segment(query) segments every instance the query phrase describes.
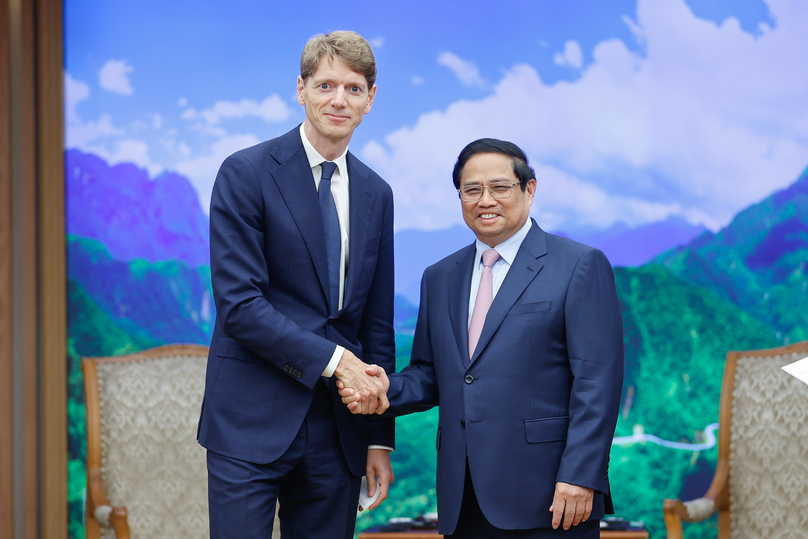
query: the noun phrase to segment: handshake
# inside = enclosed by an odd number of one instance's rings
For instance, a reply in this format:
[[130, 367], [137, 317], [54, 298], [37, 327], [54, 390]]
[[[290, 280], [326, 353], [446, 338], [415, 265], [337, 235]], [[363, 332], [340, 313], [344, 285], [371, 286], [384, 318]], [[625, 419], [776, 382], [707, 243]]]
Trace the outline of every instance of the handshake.
[[338, 390], [343, 402], [353, 414], [383, 414], [389, 406], [387, 391], [390, 385], [389, 380], [384, 369], [377, 365], [368, 365], [359, 359], [346, 349], [335, 371], [336, 383]]

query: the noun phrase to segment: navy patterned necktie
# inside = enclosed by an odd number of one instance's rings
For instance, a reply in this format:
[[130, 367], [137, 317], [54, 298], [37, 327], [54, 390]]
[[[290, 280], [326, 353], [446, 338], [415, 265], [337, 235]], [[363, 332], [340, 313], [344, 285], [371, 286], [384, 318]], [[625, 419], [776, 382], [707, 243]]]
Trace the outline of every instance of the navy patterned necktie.
[[322, 174], [318, 192], [320, 206], [323, 218], [326, 246], [328, 265], [330, 304], [331, 314], [335, 314], [339, 307], [340, 270], [341, 248], [341, 238], [339, 221], [333, 196], [331, 190], [331, 178], [338, 165], [333, 162], [327, 161], [322, 163]]

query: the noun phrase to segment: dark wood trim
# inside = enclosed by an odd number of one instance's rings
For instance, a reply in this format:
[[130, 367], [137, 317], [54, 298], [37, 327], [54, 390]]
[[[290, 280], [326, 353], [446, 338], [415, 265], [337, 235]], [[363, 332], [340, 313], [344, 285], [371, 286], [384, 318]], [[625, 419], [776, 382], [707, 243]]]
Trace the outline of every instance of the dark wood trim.
[[40, 406], [41, 444], [40, 455], [41, 477], [41, 538], [67, 539], [68, 520], [67, 503], [67, 339], [64, 144], [63, 81], [63, 0], [37, 0], [37, 92], [39, 241]]
[[170, 356], [201, 356], [207, 358], [209, 350], [208, 346], [196, 344], [169, 344], [130, 354], [115, 356], [100, 357], [82, 358], [92, 360], [96, 363], [121, 363], [135, 361], [139, 361]]
[[63, 133], [63, 61], [62, 2], [58, 0], [0, 0], [0, 539], [67, 538], [66, 322]]
[[14, 285], [20, 295], [20, 329], [21, 355], [15, 368], [22, 370], [21, 386], [14, 389], [19, 392], [18, 403], [22, 404], [16, 420], [22, 422], [18, 428], [22, 438], [22, 454], [18, 456], [22, 471], [22, 507], [21, 516], [24, 526], [22, 536], [26, 539], [40, 538], [39, 519], [39, 416], [38, 411], [40, 390], [38, 381], [39, 371], [38, 294], [37, 274], [39, 266], [38, 249], [38, 225], [39, 215], [37, 199], [38, 185], [37, 164], [36, 53], [36, 34], [35, 3], [31, 0], [19, 2], [19, 54], [12, 68], [19, 75], [18, 94], [15, 105], [19, 108], [19, 124], [14, 127], [19, 133], [19, 171], [17, 188], [19, 192], [20, 205], [16, 210], [20, 214], [16, 219], [21, 233], [15, 235], [19, 244], [14, 251], [20, 258], [19, 286]]
[[12, 240], [11, 217], [12, 213], [11, 152], [11, 90], [9, 82], [11, 77], [10, 7], [9, 0], [0, 0], [0, 80], [4, 82], [0, 84], [0, 538], [12, 538], [14, 522], [14, 511], [13, 418], [13, 356], [12, 337], [13, 331], [11, 257]]

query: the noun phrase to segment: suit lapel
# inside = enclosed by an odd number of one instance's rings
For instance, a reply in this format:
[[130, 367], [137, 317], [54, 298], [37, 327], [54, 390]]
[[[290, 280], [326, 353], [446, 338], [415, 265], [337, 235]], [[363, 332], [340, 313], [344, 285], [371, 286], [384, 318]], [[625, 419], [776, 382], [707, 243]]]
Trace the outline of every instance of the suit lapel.
[[449, 317], [458, 347], [459, 357], [463, 364], [463, 371], [468, 365], [468, 332], [469, 298], [471, 283], [472, 267], [475, 254], [475, 243], [463, 249], [456, 259], [457, 265], [448, 272], [447, 279], [447, 295], [449, 303]]
[[478, 344], [471, 361], [474, 362], [491, 339], [503, 321], [508, 312], [527, 287], [543, 268], [540, 258], [547, 253], [546, 234], [534, 223], [523, 241], [511, 267], [496, 296], [487, 314]]
[[349, 254], [346, 272], [346, 279], [343, 306], [348, 305], [361, 273], [363, 256], [367, 249], [368, 233], [370, 229], [370, 218], [375, 208], [377, 192], [370, 184], [366, 174], [362, 174], [356, 165], [354, 156], [350, 152], [345, 156], [348, 170], [349, 192], [349, 213], [350, 217], [349, 234]]
[[283, 136], [283, 144], [272, 154], [280, 165], [271, 171], [280, 192], [297, 226], [309, 252], [320, 282], [324, 296], [328, 298], [329, 283], [324, 228], [317, 192], [312, 172], [297, 128]]

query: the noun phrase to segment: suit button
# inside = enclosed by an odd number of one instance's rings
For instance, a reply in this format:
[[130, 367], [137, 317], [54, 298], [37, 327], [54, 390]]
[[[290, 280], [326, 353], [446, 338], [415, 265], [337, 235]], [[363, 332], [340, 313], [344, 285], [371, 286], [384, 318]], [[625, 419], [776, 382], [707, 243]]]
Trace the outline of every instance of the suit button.
[[461, 428], [465, 429], [465, 421], [462, 419], [460, 420]]
[[289, 373], [290, 371], [290, 367], [288, 365], [284, 365], [283, 369], [285, 373], [286, 372]]
[[472, 384], [474, 380], [474, 377], [471, 375], [466, 375], [464, 379], [465, 383], [468, 384]]

